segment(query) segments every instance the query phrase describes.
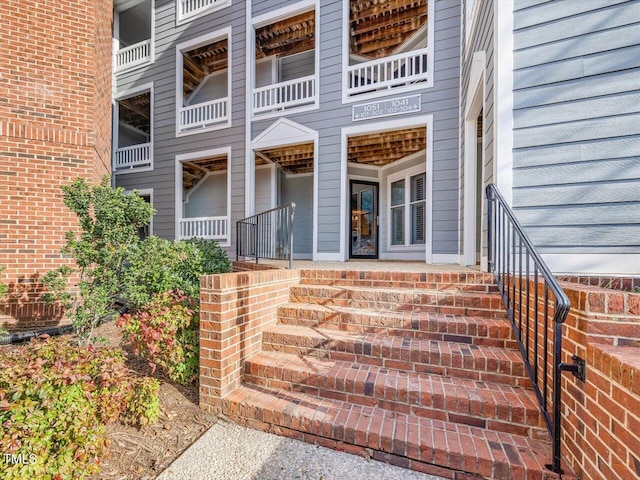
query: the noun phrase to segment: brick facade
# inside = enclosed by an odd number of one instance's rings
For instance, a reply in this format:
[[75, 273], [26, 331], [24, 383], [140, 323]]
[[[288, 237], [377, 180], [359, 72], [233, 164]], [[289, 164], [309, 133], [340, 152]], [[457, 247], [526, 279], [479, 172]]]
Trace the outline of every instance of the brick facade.
[[110, 170], [111, 134], [111, 51], [112, 3], [106, 0], [54, 1], [25, 0], [8, 2], [3, 8], [0, 24], [0, 190], [0, 264], [6, 267], [1, 279], [8, 287], [8, 292], [0, 307], [0, 328], [28, 328], [59, 320], [59, 312], [47, 308], [39, 301], [40, 291], [37, 280], [45, 272], [69, 261], [60, 254], [65, 232], [76, 227], [75, 216], [63, 205], [60, 187], [81, 176], [95, 183]]
[[572, 304], [572, 309], [565, 323], [563, 346], [564, 361], [570, 361], [570, 356], [576, 354], [586, 360], [586, 382], [582, 382], [568, 374], [563, 374], [563, 453], [572, 469], [582, 480], [599, 480], [640, 478], [640, 456], [638, 449], [640, 441], [640, 341], [640, 293], [613, 291], [593, 286], [581, 286], [574, 284], [563, 284]]

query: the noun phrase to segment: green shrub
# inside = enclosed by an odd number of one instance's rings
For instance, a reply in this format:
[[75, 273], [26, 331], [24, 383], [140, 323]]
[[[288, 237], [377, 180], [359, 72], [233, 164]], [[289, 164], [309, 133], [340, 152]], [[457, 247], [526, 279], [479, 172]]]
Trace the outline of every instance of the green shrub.
[[118, 419], [132, 424], [141, 425], [156, 421], [159, 415], [158, 384], [155, 379], [133, 377], [125, 366], [121, 349], [98, 349], [73, 345], [67, 340], [35, 341], [10, 351], [0, 351], [0, 452], [21, 456], [34, 462], [15, 463], [3, 463], [3, 478], [10, 479], [36, 478], [40, 479], [83, 478], [99, 471], [100, 458], [107, 453], [108, 447], [104, 425]]
[[199, 278], [201, 274], [201, 253], [195, 245], [181, 241], [171, 241], [154, 236], [150, 236], [130, 250], [125, 277], [126, 290], [122, 294], [131, 310], [135, 310], [142, 307], [149, 302], [154, 295], [175, 289], [179, 289], [189, 295], [197, 298], [199, 289]]
[[126, 287], [122, 294], [128, 305], [133, 310], [143, 308], [151, 299], [155, 295], [176, 289], [195, 299], [199, 299], [200, 279], [201, 275], [212, 273], [221, 273], [230, 271], [230, 263], [225, 252], [216, 242], [199, 239], [184, 241], [169, 241], [155, 236], [151, 236], [130, 249], [124, 283]]
[[226, 273], [231, 271], [231, 264], [226, 253], [219, 245], [217, 241], [195, 238], [185, 241], [188, 243], [195, 245], [201, 253], [201, 274], [209, 274]]
[[[65, 205], [77, 215], [80, 227], [80, 235], [70, 230], [66, 235], [66, 243], [61, 252], [75, 260], [75, 267], [64, 265], [43, 275], [42, 282], [49, 291], [43, 296], [47, 302], [60, 304], [72, 320], [80, 344], [91, 344], [93, 330], [104, 317], [117, 312], [119, 296], [125, 288], [123, 276], [130, 249], [140, 242], [137, 229], [149, 223], [154, 211], [139, 195], [125, 193], [123, 187], [112, 188], [109, 183], [107, 176], [100, 185], [90, 185], [85, 179], [78, 179], [68, 186], [62, 186]], [[77, 292], [69, 282], [78, 278]]]
[[135, 353], [150, 361], [153, 367], [160, 366], [169, 376], [173, 380], [181, 384], [186, 384], [196, 379], [198, 374], [199, 360], [198, 330], [199, 326], [198, 305], [195, 299], [177, 290], [154, 296], [148, 304], [131, 314], [121, 315], [116, 324], [123, 328], [123, 340], [132, 344]]

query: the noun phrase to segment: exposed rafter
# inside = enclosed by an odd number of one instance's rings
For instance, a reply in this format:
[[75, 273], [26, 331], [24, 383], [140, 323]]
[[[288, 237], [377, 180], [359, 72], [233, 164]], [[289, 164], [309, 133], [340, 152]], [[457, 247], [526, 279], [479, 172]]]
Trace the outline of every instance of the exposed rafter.
[[350, 0], [350, 43], [351, 53], [366, 56], [370, 58], [381, 58], [389, 55], [407, 40], [427, 22], [427, 0]]
[[187, 99], [204, 79], [208, 75], [220, 70], [227, 68], [228, 58], [228, 39], [224, 39], [183, 53], [183, 92]]
[[184, 192], [187, 192], [197, 184], [204, 176], [210, 172], [223, 171], [227, 169], [227, 155], [219, 155], [217, 156], [209, 157], [200, 159], [182, 162], [182, 180]]
[[312, 10], [256, 29], [256, 57], [261, 58], [274, 55], [280, 56], [300, 53], [315, 48], [315, 10]]
[[256, 152], [256, 157], [279, 165], [285, 173], [293, 174], [302, 173], [308, 173], [313, 172], [314, 144], [311, 143], [297, 145], [263, 150]]
[[150, 134], [150, 93], [146, 91], [145, 93], [124, 99], [118, 101], [118, 120], [147, 134]]
[[348, 140], [348, 161], [350, 162], [378, 166], [383, 166], [420, 151], [426, 149], [426, 131], [425, 127], [417, 127], [413, 128], [351, 137]]

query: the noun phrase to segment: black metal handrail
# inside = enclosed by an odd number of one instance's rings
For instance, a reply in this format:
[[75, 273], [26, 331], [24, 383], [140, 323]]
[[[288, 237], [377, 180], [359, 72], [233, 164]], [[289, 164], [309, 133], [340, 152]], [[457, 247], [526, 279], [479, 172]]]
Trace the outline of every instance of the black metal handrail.
[[290, 203], [246, 218], [236, 222], [236, 255], [238, 260], [242, 257], [252, 257], [258, 263], [259, 259], [288, 260], [289, 268], [292, 268], [293, 254], [293, 227], [295, 207], [295, 203]]
[[[486, 190], [488, 205], [488, 270], [494, 274], [531, 381], [552, 440], [552, 463], [547, 467], [561, 474], [561, 370], [577, 371], [577, 366], [565, 364], [561, 361], [562, 343], [562, 327], [570, 308], [570, 301], [524, 231], [513, 212], [495, 186], [491, 183]], [[553, 316], [550, 324], [550, 308]]]

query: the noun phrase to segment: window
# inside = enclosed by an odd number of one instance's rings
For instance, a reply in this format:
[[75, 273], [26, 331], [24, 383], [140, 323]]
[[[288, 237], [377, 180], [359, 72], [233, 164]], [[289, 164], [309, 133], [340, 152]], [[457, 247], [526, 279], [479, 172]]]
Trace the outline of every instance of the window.
[[231, 123], [230, 102], [231, 80], [231, 66], [229, 45], [231, 36], [231, 28], [224, 29], [198, 38], [193, 41], [183, 43], [177, 46], [177, 73], [176, 98], [177, 102], [176, 117], [176, 136], [198, 133], [228, 127]]
[[424, 245], [426, 240], [425, 229], [426, 195], [426, 173], [422, 173], [415, 175], [409, 176], [390, 182], [389, 188], [390, 228], [390, 246]]
[[142, 0], [135, 2], [126, 2], [126, 10], [114, 9], [113, 35], [116, 41], [113, 64], [113, 68], [117, 74], [135, 69], [149, 64], [153, 61], [154, 19], [154, 0]]
[[404, 234], [405, 226], [404, 216], [405, 212], [405, 179], [391, 183], [391, 220], [392, 224], [391, 233], [391, 245], [405, 245], [405, 238]]
[[115, 174], [120, 174], [153, 169], [153, 84], [147, 84], [138, 89], [118, 95], [115, 100], [116, 106], [114, 110], [115, 122], [113, 132], [113, 150], [112, 169]]
[[260, 117], [281, 115], [286, 111], [300, 111], [318, 107], [317, 85], [318, 67], [318, 52], [316, 46], [318, 30], [317, 19], [318, 4], [314, 1], [307, 1], [253, 18], [254, 43], [253, 47], [255, 54], [253, 65], [253, 114]]

